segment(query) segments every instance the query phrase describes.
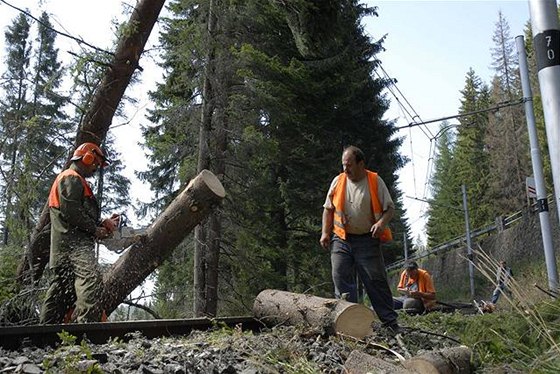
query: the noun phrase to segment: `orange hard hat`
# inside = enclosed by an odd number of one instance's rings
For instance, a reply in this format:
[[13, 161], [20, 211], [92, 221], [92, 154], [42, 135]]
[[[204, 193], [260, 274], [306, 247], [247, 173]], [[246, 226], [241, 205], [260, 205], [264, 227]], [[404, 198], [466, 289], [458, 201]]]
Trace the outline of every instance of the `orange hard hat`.
[[98, 145], [90, 142], [87, 142], [80, 145], [74, 152], [71, 161], [81, 160], [85, 165], [92, 165], [95, 161], [101, 167], [105, 167], [109, 165], [109, 163], [105, 156], [103, 152]]

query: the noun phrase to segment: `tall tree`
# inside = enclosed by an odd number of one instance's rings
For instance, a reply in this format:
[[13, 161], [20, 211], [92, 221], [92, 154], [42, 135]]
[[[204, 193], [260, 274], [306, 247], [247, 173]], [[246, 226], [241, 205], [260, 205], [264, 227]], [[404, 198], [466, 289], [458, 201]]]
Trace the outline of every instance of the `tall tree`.
[[[430, 207], [428, 230], [429, 240], [431, 245], [437, 244], [457, 236], [464, 234], [464, 215], [462, 211], [462, 202], [461, 185], [466, 185], [470, 223], [472, 227], [479, 227], [492, 220], [492, 205], [488, 198], [489, 156], [484, 141], [485, 134], [488, 124], [488, 118], [486, 114], [477, 112], [488, 107], [489, 95], [487, 87], [471, 68], [466, 74], [465, 85], [462, 91], [461, 105], [459, 113], [465, 116], [460, 118], [456, 137], [453, 142], [447, 135], [442, 136], [438, 145], [439, 153], [437, 164], [436, 175], [430, 183], [433, 193], [434, 206]], [[453, 144], [452, 153], [442, 148]]]
[[436, 145], [436, 152], [434, 162], [434, 172], [429, 182], [432, 199], [428, 209], [427, 233], [428, 237], [428, 245], [432, 247], [456, 236], [461, 231], [464, 226], [463, 219], [461, 213], [456, 211], [460, 208], [458, 193], [460, 186], [460, 182], [455, 171], [454, 156], [455, 136], [454, 127], [447, 122], [442, 122], [440, 126], [439, 135]]
[[[374, 9], [364, 7], [353, 1], [301, 2], [292, 7], [279, 2], [253, 0], [241, 4], [231, 3], [229, 12], [219, 12], [217, 38], [231, 38], [219, 41], [221, 45], [232, 46], [219, 51], [234, 51], [233, 56], [216, 58], [217, 64], [226, 64], [231, 68], [217, 67], [211, 68], [210, 83], [226, 82], [219, 91], [226, 91], [226, 95], [211, 95], [215, 105], [209, 142], [218, 146], [210, 147], [210, 165], [218, 166], [214, 160], [225, 156], [224, 181], [228, 195], [221, 213], [222, 221], [219, 304], [222, 312], [245, 312], [250, 306], [250, 299], [265, 286], [300, 291], [315, 287], [315, 292], [331, 293], [331, 289], [323, 281], [328, 278], [328, 260], [317, 244], [317, 234], [320, 229], [320, 210], [330, 181], [340, 168], [340, 157], [343, 145], [355, 143], [371, 156], [367, 165], [379, 172], [392, 188], [396, 179], [396, 171], [404, 161], [397, 154], [400, 139], [391, 140], [394, 130], [391, 124], [381, 120], [387, 105], [380, 92], [388, 82], [373, 79], [371, 75], [376, 64], [372, 59], [381, 47], [381, 41], [370, 42], [359, 23], [362, 17], [376, 14]], [[202, 29], [195, 23], [196, 17], [205, 21], [209, 2], [177, 1], [170, 5], [176, 16], [167, 27], [164, 44], [171, 46], [165, 54], [166, 80], [154, 94], [159, 106], [152, 114], [153, 125], [145, 129], [153, 163], [152, 171], [143, 174], [155, 189], [163, 187], [173, 190], [194, 168], [193, 152], [199, 143], [192, 135], [200, 123], [202, 106], [197, 94], [204, 91], [201, 77], [209, 51], [201, 45]], [[308, 14], [296, 28], [293, 21], [298, 14]], [[167, 290], [177, 289], [160, 276], [157, 285], [167, 284]], [[327, 29], [333, 37], [321, 38], [320, 29]], [[167, 150], [176, 150], [173, 159], [166, 156]], [[174, 259], [167, 264], [179, 269]], [[311, 19], [319, 23], [314, 25], [304, 20]]]
[[16, 215], [19, 198], [17, 194], [16, 185], [21, 176], [21, 153], [25, 148], [25, 139], [28, 134], [27, 123], [29, 116], [28, 94], [30, 78], [29, 68], [31, 56], [31, 48], [29, 40], [30, 26], [28, 19], [21, 13], [14, 20], [5, 33], [7, 56], [5, 65], [9, 67], [2, 76], [3, 80], [1, 87], [4, 93], [1, 104], [1, 118], [3, 140], [1, 149], [3, 189], [2, 194], [3, 212], [3, 244], [8, 245], [11, 229], [16, 233], [17, 222]]
[[[527, 130], [522, 104], [504, 108], [491, 115], [486, 138], [486, 142], [490, 153], [490, 163], [492, 171], [490, 186], [496, 214], [507, 214], [521, 208], [526, 200], [525, 193], [525, 178], [531, 174]], [[509, 25], [500, 11], [493, 38], [494, 45], [492, 52], [493, 61], [492, 66], [496, 74], [493, 79], [490, 100], [491, 105], [518, 100], [522, 97], [517, 60], [515, 55], [514, 42], [510, 35]]]
[[[489, 92], [488, 88], [475, 73], [471, 68], [466, 76], [465, 88], [461, 91], [462, 96], [459, 114], [471, 114], [459, 119], [460, 125], [458, 129], [454, 158], [456, 163], [455, 168], [460, 185], [465, 183], [469, 205], [469, 215], [471, 227], [479, 227], [493, 221], [492, 204], [489, 200], [488, 193], [488, 183], [490, 175], [489, 162], [489, 152], [484, 142], [488, 124], [488, 116], [484, 113], [475, 113], [478, 111], [489, 107]], [[461, 189], [456, 190], [458, 206], [462, 206]]]

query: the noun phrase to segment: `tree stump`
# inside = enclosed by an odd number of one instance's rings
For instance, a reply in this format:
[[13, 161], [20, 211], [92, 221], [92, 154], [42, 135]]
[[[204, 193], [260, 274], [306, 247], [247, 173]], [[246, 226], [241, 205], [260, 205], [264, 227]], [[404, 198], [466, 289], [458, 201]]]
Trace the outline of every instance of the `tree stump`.
[[255, 301], [253, 307], [254, 316], [269, 325], [302, 325], [310, 327], [323, 334], [333, 335], [339, 333], [360, 339], [372, 333], [372, 323], [375, 319], [374, 312], [363, 305], [342, 300], [321, 298], [309, 295], [292, 293], [284, 291], [268, 289], [260, 292]]
[[425, 374], [467, 374], [471, 373], [471, 364], [470, 364], [472, 352], [467, 346], [459, 346], [425, 353], [421, 355], [410, 358], [403, 363], [404, 367], [418, 373]]

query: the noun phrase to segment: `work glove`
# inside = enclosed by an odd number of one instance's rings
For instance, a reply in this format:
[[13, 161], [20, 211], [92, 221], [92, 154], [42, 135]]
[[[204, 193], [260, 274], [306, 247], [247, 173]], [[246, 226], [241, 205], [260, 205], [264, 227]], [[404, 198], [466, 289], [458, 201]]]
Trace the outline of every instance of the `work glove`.
[[96, 228], [95, 237], [96, 239], [101, 240], [108, 238], [110, 235], [111, 237], [111, 233], [109, 230], [102, 226], [100, 226]]

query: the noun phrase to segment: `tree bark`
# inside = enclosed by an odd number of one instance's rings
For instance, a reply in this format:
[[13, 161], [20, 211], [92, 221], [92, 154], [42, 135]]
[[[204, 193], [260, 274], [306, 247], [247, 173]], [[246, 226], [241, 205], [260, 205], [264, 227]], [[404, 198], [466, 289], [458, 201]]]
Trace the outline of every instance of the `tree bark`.
[[[111, 124], [114, 114], [135, 71], [139, 66], [139, 60], [149, 36], [166, 0], [140, 0], [133, 11], [128, 22], [129, 32], [123, 35], [115, 50], [114, 57], [93, 97], [92, 103], [81, 124], [76, 137], [75, 147], [85, 142], [92, 142], [100, 145], [105, 138]], [[22, 260], [18, 268], [17, 277], [21, 285], [25, 280], [25, 275], [29, 270], [29, 263], [31, 263], [34, 270], [32, 274], [32, 281], [40, 279], [49, 258], [49, 247], [42, 238], [41, 234], [49, 223], [48, 206], [45, 204], [31, 238], [27, 256], [31, 261]], [[68, 157], [65, 167], [70, 164], [70, 157]]]
[[[195, 317], [216, 316], [217, 309], [210, 307], [210, 301], [217, 299], [217, 289], [210, 288], [209, 277], [216, 270], [211, 268], [217, 265], [218, 252], [216, 252], [216, 243], [219, 249], [220, 232], [214, 230], [219, 228], [219, 218], [214, 211], [207, 222], [198, 226], [195, 231], [194, 268], [194, 276], [193, 287], [194, 297], [193, 310]], [[213, 117], [215, 106], [215, 92], [212, 82], [215, 78], [215, 47], [216, 13], [214, 0], [210, 0], [208, 6], [208, 15], [206, 41], [208, 48], [202, 86], [202, 93], [201, 118], [199, 130], [199, 140], [198, 171], [211, 168], [211, 140]]]
[[146, 234], [114, 263], [104, 277], [104, 290], [102, 298], [103, 308], [108, 315], [150, 274], [166, 259], [177, 246], [201, 221], [205, 219], [214, 207], [220, 203], [225, 196], [225, 190], [216, 176], [208, 170], [203, 170], [166, 209], [147, 230]]
[[336, 299], [327, 299], [309, 295], [292, 293], [284, 291], [268, 289], [259, 293], [253, 305], [253, 312], [256, 318], [262, 319], [263, 323], [275, 325], [283, 324], [308, 326], [323, 334], [333, 335], [339, 333], [360, 339], [372, 333], [372, 323], [375, 317], [372, 311], [363, 305]]

